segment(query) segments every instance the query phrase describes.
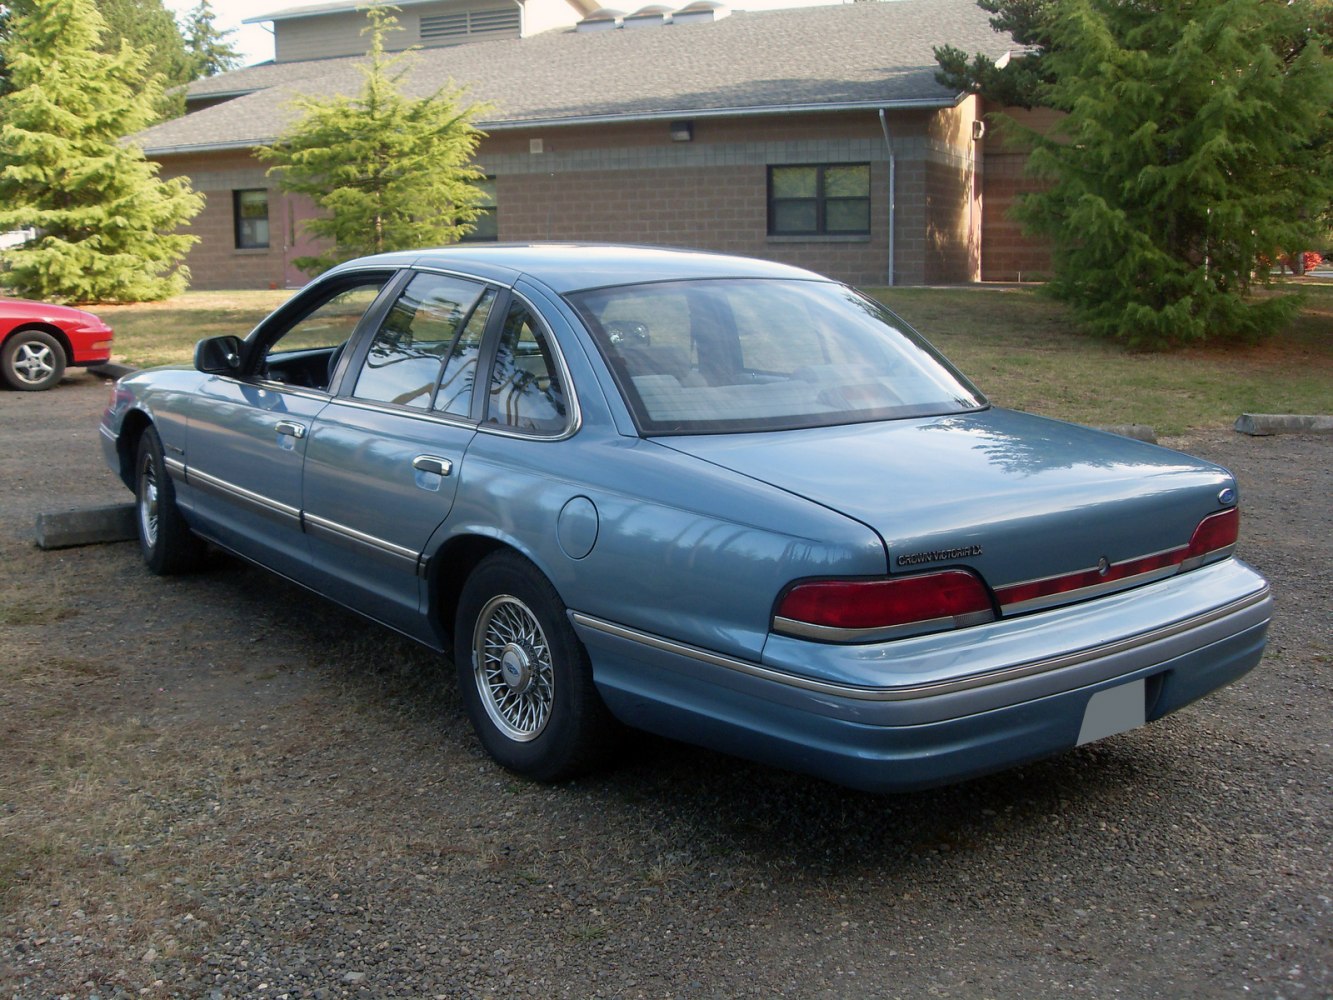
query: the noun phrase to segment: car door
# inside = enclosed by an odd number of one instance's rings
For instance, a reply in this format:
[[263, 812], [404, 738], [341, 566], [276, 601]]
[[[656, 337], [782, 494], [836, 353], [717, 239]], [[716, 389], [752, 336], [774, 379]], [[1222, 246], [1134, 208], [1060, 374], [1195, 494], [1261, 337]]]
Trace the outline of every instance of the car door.
[[308, 554], [301, 516], [303, 463], [314, 418], [329, 404], [329, 373], [340, 352], [373, 307], [394, 274], [390, 270], [349, 273], [306, 290], [264, 322], [245, 342], [240, 375], [215, 375], [205, 382], [191, 407], [187, 443], [185, 490], [201, 530], [224, 546], [302, 582], [308, 582]]
[[428, 639], [422, 613], [421, 555], [429, 539], [451, 510], [466, 449], [476, 432], [473, 392], [484, 335], [500, 290], [477, 280], [429, 271], [412, 272], [372, 333], [368, 331], [347, 363], [337, 395], [315, 418], [307, 445], [303, 497], [304, 519], [314, 569], [322, 578], [321, 591], [407, 633]]

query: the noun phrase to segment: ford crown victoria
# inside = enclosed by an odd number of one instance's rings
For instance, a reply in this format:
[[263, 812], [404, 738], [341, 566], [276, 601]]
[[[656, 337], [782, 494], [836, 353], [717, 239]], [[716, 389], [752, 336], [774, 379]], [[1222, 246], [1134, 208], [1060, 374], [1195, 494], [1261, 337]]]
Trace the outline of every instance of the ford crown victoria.
[[726, 256], [635, 247], [491, 245], [391, 254], [344, 263], [314, 281], [246, 336], [202, 340], [192, 366], [143, 371], [119, 381], [100, 428], [107, 461], [136, 495], [142, 552], [149, 570], [166, 575], [195, 567], [208, 544], [230, 551], [453, 657], [464, 703], [484, 748], [506, 768], [545, 781], [573, 775], [608, 755], [625, 725], [865, 789], [904, 790], [951, 782], [1062, 751], [1157, 719], [1242, 676], [1260, 661], [1272, 604], [1264, 579], [1234, 556], [1239, 524], [1237, 485], [1225, 468], [1134, 440], [996, 407], [898, 317], [848, 287], [792, 267]]

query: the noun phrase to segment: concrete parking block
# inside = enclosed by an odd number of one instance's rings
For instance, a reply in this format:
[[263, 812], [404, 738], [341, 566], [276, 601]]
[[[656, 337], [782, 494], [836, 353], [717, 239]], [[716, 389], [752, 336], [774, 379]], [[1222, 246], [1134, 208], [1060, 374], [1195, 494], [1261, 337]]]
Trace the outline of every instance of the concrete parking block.
[[1096, 429], [1150, 443], [1157, 444], [1157, 438], [1154, 428], [1148, 425], [1135, 424], [1103, 426]]
[[137, 539], [136, 509], [132, 502], [98, 507], [39, 513], [36, 520], [36, 543], [39, 548], [46, 550]]
[[1320, 415], [1260, 414], [1243, 413], [1233, 427], [1238, 432], [1253, 436], [1265, 436], [1290, 433], [1315, 433], [1322, 434], [1333, 433], [1333, 416]]

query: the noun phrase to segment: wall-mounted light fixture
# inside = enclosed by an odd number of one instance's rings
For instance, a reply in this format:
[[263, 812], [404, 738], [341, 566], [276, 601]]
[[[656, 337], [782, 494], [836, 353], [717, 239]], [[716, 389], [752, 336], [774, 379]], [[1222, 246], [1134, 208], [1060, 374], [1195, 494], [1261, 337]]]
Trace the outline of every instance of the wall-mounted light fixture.
[[978, 141], [985, 137], [986, 131], [986, 122], [982, 120], [974, 120], [972, 123], [972, 137], [973, 141]]
[[679, 142], [688, 142], [693, 140], [693, 122], [688, 120], [681, 120], [670, 122], [670, 136], [672, 141]]

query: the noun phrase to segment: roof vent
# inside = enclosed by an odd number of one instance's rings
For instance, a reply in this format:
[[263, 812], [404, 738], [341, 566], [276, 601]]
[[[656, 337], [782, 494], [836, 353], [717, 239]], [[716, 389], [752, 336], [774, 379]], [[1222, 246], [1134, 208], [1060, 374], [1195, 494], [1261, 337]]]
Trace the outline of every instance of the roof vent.
[[625, 15], [621, 10], [603, 7], [596, 10], [578, 22], [575, 29], [579, 32], [590, 32], [619, 28]]
[[643, 7], [631, 14], [625, 16], [622, 21], [622, 25], [625, 29], [661, 26], [671, 22], [671, 7], [663, 5], [654, 4]]
[[682, 24], [717, 21], [729, 16], [731, 12], [726, 4], [712, 0], [696, 0], [683, 8], [675, 12], [672, 17], [673, 24]]

